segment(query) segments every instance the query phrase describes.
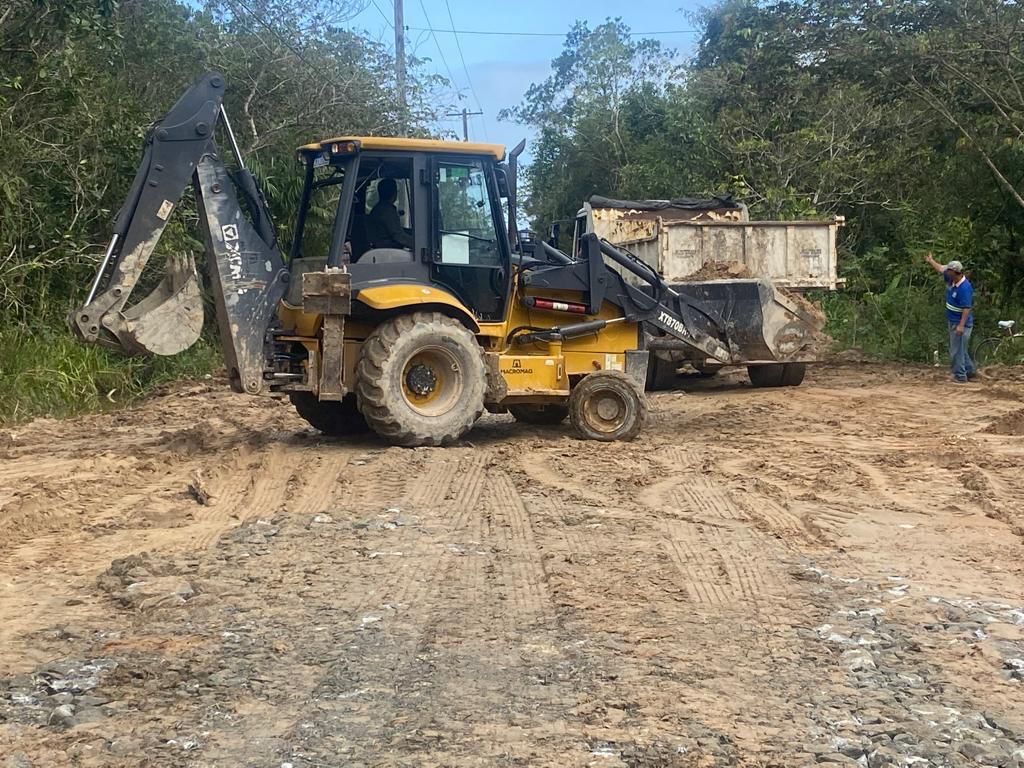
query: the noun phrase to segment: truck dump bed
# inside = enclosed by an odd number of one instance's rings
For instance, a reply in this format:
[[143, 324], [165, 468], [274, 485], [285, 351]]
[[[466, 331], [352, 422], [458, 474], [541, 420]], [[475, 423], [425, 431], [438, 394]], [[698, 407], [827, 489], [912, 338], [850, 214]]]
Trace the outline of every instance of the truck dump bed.
[[727, 198], [714, 198], [707, 200], [637, 201], [617, 200], [593, 196], [579, 213], [588, 229], [614, 245], [629, 250], [660, 272], [669, 283], [683, 282], [709, 262], [738, 262], [751, 274], [771, 280], [776, 286], [799, 291], [814, 289], [834, 290], [842, 283], [837, 274], [836, 242], [838, 229], [845, 223], [843, 217], [817, 221], [749, 221], [746, 207]]

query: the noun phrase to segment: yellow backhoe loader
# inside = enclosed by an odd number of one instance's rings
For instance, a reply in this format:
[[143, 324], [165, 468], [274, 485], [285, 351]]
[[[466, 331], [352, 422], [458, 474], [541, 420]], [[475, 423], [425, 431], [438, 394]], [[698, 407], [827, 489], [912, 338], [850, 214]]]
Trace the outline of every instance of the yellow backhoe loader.
[[[203, 324], [203, 302], [196, 266], [188, 255], [168, 259], [166, 277], [147, 297], [132, 305], [129, 298], [188, 183], [193, 184], [226, 366], [234, 389], [249, 394], [287, 394], [300, 415], [324, 433], [343, 434], [369, 428], [394, 444], [409, 446], [450, 444], [469, 430], [483, 411], [510, 412], [519, 422], [556, 424], [568, 418], [581, 436], [598, 440], [632, 439], [641, 429], [647, 409], [643, 388], [648, 363], [644, 327], [695, 348], [703, 358], [728, 364], [740, 355], [720, 317], [672, 289], [649, 266], [590, 234], [583, 237], [575, 259], [543, 243], [521, 243], [514, 230], [516, 161], [523, 142], [507, 158], [503, 146], [403, 138], [339, 137], [304, 145], [297, 152], [305, 180], [287, 257], [282, 254], [263, 198], [239, 151], [223, 104], [225, 78], [213, 71], [198, 79], [148, 134], [141, 163], [85, 302], [69, 315], [70, 327], [80, 339], [137, 354], [174, 355], [198, 340]], [[226, 138], [233, 160], [226, 161], [215, 141]]]

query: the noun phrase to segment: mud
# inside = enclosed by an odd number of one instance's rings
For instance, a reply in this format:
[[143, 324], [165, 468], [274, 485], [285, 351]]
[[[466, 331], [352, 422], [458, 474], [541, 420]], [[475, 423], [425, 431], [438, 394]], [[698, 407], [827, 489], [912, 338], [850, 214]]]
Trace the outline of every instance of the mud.
[[694, 381], [687, 392], [654, 394], [652, 423], [638, 441], [620, 446], [578, 442], [566, 428], [524, 428], [503, 417], [488, 417], [454, 448], [403, 450], [370, 439], [326, 440], [303, 425], [286, 404], [230, 394], [215, 383], [174, 387], [127, 411], [68, 421], [38, 421], [0, 436], [0, 756], [11, 766], [590, 766], [1019, 765], [1024, 757], [1024, 481], [1020, 438], [992, 429], [1020, 417], [1019, 380], [1010, 374], [963, 387], [946, 382], [941, 369], [863, 365], [814, 366], [800, 389], [752, 390], [739, 375]]
[[[1024, 435], [1024, 409], [1019, 409], [1003, 415], [991, 423], [984, 431], [991, 434], [1006, 435], [1014, 435], [1019, 436]], [[1002, 397], [1006, 397], [1001, 391], [997, 396]]]

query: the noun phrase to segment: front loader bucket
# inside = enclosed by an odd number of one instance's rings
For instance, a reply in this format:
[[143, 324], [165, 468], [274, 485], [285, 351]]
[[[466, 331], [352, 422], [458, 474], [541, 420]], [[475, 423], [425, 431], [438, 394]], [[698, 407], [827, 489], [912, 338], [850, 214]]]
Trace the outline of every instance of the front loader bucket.
[[191, 254], [169, 256], [167, 263], [167, 272], [159, 285], [141, 301], [122, 312], [123, 326], [118, 335], [123, 347], [134, 353], [171, 356], [183, 351], [196, 342], [202, 331], [204, 316], [201, 288], [195, 264]]
[[[775, 361], [814, 361], [820, 356], [825, 338], [822, 334], [824, 319], [811, 308], [779, 291], [769, 281], [762, 279], [733, 279], [677, 284], [671, 286], [688, 299], [710, 309], [725, 327], [737, 363]], [[708, 332], [713, 333], [713, 327], [709, 324]]]

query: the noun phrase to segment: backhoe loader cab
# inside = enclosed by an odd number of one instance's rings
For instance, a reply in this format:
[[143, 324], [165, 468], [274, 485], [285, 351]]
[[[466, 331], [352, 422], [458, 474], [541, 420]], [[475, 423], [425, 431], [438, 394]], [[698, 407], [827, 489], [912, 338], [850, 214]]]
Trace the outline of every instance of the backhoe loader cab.
[[[241, 155], [222, 104], [225, 84], [219, 73], [207, 73], [196, 82], [148, 133], [142, 160], [86, 301], [68, 317], [73, 332], [86, 342], [106, 344], [130, 353], [175, 354], [195, 341], [202, 326], [202, 304], [194, 262], [186, 255], [168, 259], [166, 279], [147, 298], [130, 305], [131, 292], [188, 183], [194, 187], [226, 367], [234, 389], [244, 393], [284, 393], [308, 422], [326, 433], [341, 434], [368, 428], [397, 445], [441, 445], [460, 438], [485, 409], [511, 413], [519, 422], [554, 424], [568, 418], [583, 437], [601, 440], [631, 439], [640, 431], [647, 408], [642, 389], [648, 361], [642, 329], [647, 323], [712, 359], [728, 363], [736, 353], [725, 328], [698, 304], [682, 297], [645, 264], [588, 234], [573, 259], [542, 242], [524, 243], [506, 225], [515, 221], [515, 159], [524, 144], [511, 152], [507, 166], [502, 146], [404, 138], [340, 137], [305, 145], [297, 150], [305, 180], [287, 259], [281, 253], [267, 207]], [[230, 172], [216, 138], [226, 141], [234, 160]], [[633, 276], [636, 286], [626, 281], [604, 259]]]

